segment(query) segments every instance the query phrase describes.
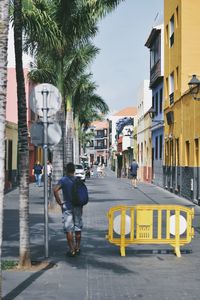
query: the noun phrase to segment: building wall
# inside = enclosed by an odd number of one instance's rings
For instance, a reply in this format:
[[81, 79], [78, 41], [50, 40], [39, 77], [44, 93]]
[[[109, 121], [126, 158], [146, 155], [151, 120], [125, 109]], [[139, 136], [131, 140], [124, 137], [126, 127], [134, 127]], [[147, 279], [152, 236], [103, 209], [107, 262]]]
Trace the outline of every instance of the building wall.
[[[199, 16], [200, 2], [197, 0], [192, 1], [169, 0], [165, 0], [165, 78], [165, 147], [164, 176], [165, 186], [172, 191], [176, 192], [189, 199], [196, 201], [200, 198], [200, 174], [199, 170], [200, 154], [200, 101], [194, 101], [188, 90], [188, 84], [192, 74], [200, 74], [200, 66], [197, 62], [199, 58], [200, 48], [200, 41], [196, 35], [200, 28]], [[174, 14], [174, 43], [172, 47], [169, 47], [169, 41], [167, 33], [167, 26], [169, 26], [170, 18]], [[166, 81], [174, 70], [174, 103], [170, 104], [169, 97], [169, 82]], [[174, 115], [174, 121], [168, 125], [166, 116], [169, 111], [172, 111]]]
[[[158, 115], [154, 117], [155, 123], [153, 120], [152, 123], [152, 129], [151, 127], [152, 133], [152, 182], [157, 185], [163, 187], [163, 162], [164, 142], [164, 126], [161, 121], [161, 123], [158, 122], [163, 119], [163, 107], [164, 103], [163, 98], [163, 82], [160, 83], [160, 84], [155, 87], [152, 91], [152, 95], [155, 99], [157, 93], [158, 95]], [[160, 92], [162, 89], [162, 111], [160, 111], [160, 100], [161, 102], [160, 96]], [[160, 136], [161, 138], [162, 136], [162, 142], [161, 140]]]
[[[6, 189], [10, 188], [16, 184], [17, 176], [17, 150], [18, 128], [17, 93], [16, 74], [15, 65], [14, 40], [13, 28], [10, 25], [9, 29], [8, 44], [8, 58], [7, 83], [6, 106], [6, 122], [7, 120], [6, 127], [6, 159], [9, 157], [10, 162], [6, 161], [6, 174], [5, 187]], [[30, 125], [31, 115], [29, 106], [30, 84], [28, 78], [28, 74], [31, 58], [31, 57], [25, 54], [23, 56], [23, 62], [25, 82], [26, 101], [27, 107], [27, 125]], [[29, 173], [31, 175], [33, 165], [32, 164], [33, 159], [31, 154], [30, 164], [30, 168]]]
[[151, 147], [149, 145], [149, 138], [150, 138], [149, 134], [151, 125], [150, 124], [149, 116], [145, 118], [145, 116], [152, 105], [152, 96], [151, 91], [149, 88], [149, 80], [144, 80], [146, 81], [142, 82], [138, 90], [138, 98], [137, 102], [138, 114], [137, 137], [137, 159], [139, 167], [138, 174], [138, 178], [142, 181], [149, 181], [149, 174], [152, 172], [148, 169], [151, 165], [149, 157], [145, 158], [145, 149], [149, 148], [148, 155], [151, 151], [150, 152]]
[[143, 181], [147, 182], [151, 182], [152, 178], [152, 147], [151, 130], [152, 122], [149, 113], [147, 113], [144, 118], [144, 132], [143, 151]]

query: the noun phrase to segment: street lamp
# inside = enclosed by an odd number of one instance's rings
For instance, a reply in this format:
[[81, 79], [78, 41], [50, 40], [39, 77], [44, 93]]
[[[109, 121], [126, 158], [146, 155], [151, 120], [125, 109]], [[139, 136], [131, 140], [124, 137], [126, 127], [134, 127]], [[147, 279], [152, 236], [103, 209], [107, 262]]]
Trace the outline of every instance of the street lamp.
[[160, 124], [164, 124], [164, 120], [155, 120], [154, 117], [156, 112], [154, 108], [152, 107], [151, 107], [148, 112], [150, 117], [151, 118], [153, 123], [159, 123], [156, 125]]
[[192, 79], [190, 80], [188, 84], [190, 89], [190, 93], [193, 97], [194, 100], [200, 101], [200, 97], [195, 97], [199, 94], [200, 90], [200, 80], [196, 77], [195, 73], [193, 76], [192, 74]]
[[151, 107], [148, 112], [149, 112], [149, 115], [151, 119], [153, 119], [156, 111], [155, 110], [153, 107]]

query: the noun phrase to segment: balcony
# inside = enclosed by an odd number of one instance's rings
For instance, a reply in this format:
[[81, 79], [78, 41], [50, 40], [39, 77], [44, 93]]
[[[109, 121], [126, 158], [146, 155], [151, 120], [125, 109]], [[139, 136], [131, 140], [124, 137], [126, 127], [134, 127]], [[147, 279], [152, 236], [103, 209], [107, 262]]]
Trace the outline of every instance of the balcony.
[[107, 148], [107, 146], [101, 145], [97, 146], [95, 146], [94, 149], [97, 150], [106, 150]]
[[155, 83], [161, 76], [161, 63], [160, 58], [154, 65], [151, 69], [150, 72], [150, 87], [152, 87]]

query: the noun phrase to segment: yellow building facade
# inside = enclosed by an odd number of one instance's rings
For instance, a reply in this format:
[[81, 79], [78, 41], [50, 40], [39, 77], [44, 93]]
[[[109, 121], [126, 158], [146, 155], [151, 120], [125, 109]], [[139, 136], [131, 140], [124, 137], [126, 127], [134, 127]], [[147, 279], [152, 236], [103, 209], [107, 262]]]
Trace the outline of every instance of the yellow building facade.
[[191, 80], [192, 74], [196, 74], [200, 76], [200, 65], [199, 61], [200, 55], [200, 40], [198, 37], [200, 30], [200, 22], [199, 18], [200, 4], [200, 0], [187, 1], [189, 0], [164, 0], [164, 26], [165, 30], [164, 37], [164, 91], [165, 139], [164, 179], [165, 186], [166, 188], [198, 203], [200, 200], [200, 110], [200, 101], [194, 101], [189, 92], [188, 82]]

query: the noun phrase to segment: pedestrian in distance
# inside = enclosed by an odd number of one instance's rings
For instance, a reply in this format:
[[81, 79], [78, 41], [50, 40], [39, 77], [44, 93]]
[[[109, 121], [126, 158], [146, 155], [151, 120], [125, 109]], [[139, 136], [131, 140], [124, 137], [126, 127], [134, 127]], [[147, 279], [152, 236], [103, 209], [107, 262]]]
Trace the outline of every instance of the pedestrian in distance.
[[37, 161], [34, 166], [32, 171], [32, 175], [36, 176], [35, 177], [36, 182], [36, 186], [40, 187], [41, 186], [41, 182], [43, 173], [43, 166], [41, 165], [39, 161]]
[[133, 187], [136, 188], [137, 188], [137, 171], [139, 167], [135, 159], [134, 158], [131, 164], [129, 170], [130, 168], [130, 173], [132, 184]]
[[51, 162], [48, 160], [47, 163], [47, 173], [48, 177], [51, 177], [52, 175], [52, 170], [53, 170]]
[[99, 165], [97, 167], [97, 175], [98, 177], [102, 177], [102, 166], [99, 162]]
[[51, 194], [51, 188], [52, 178], [52, 174], [53, 168], [51, 163], [48, 159], [47, 164], [47, 169], [48, 183], [48, 194], [49, 198]]
[[[61, 178], [58, 183], [54, 188], [54, 195], [57, 203], [60, 205], [62, 212], [63, 229], [66, 236], [67, 241], [69, 249], [66, 255], [71, 257], [80, 254], [81, 233], [83, 225], [82, 218], [82, 214], [83, 208], [80, 206], [73, 206], [72, 201], [72, 193], [73, 185], [76, 179], [74, 175], [75, 171], [75, 165], [72, 163], [68, 163], [66, 167], [66, 175]], [[59, 191], [62, 190], [63, 200], [61, 199]]]

